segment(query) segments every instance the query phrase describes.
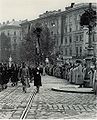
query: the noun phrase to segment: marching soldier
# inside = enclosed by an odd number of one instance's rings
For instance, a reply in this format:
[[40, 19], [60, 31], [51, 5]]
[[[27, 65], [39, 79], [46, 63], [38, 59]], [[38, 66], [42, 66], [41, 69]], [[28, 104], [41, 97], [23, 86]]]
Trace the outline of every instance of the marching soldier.
[[21, 81], [23, 88], [23, 90], [26, 94], [27, 91], [26, 90], [27, 86], [30, 87], [29, 81], [28, 77], [29, 79], [29, 72], [28, 68], [24, 62], [23, 61], [22, 66], [20, 69], [19, 74], [20, 79], [21, 77]]

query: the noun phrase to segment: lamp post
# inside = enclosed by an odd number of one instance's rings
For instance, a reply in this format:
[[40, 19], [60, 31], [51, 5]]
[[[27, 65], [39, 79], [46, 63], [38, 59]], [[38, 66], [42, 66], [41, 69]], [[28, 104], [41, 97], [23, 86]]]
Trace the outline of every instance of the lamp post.
[[37, 56], [36, 64], [37, 62], [39, 66], [40, 58], [40, 37], [42, 30], [40, 27], [36, 27], [35, 31], [34, 29], [34, 33], [35, 33], [37, 37], [36, 46], [36, 58]]

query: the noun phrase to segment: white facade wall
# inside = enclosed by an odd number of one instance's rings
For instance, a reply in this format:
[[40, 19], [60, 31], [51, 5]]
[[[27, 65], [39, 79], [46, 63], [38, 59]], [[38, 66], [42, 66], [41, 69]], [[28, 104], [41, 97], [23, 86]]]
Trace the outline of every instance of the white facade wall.
[[[9, 25], [5, 25], [7, 26], [2, 26], [0, 29], [0, 36], [1, 34], [1, 33], [5, 33], [6, 36], [10, 37], [11, 43], [11, 55], [13, 59], [14, 62], [17, 62], [20, 58], [19, 51], [20, 53], [19, 48], [19, 46], [21, 42], [21, 35], [22, 35], [21, 31], [21, 27], [19, 26]], [[1, 55], [0, 57], [1, 59]]]

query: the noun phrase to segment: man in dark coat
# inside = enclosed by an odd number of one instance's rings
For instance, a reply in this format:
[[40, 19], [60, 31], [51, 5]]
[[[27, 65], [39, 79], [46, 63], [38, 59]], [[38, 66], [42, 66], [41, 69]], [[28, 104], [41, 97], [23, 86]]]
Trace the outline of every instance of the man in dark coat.
[[19, 72], [18, 68], [16, 64], [14, 64], [14, 66], [12, 68], [12, 77], [11, 75], [12, 86], [17, 86], [18, 80], [18, 72]]
[[41, 85], [42, 87], [41, 78], [41, 71], [39, 67], [40, 66], [36, 66], [36, 67], [33, 72], [34, 78], [34, 87], [35, 85], [37, 89], [37, 93], [39, 93], [39, 89]]
[[8, 64], [4, 63], [2, 71], [2, 78], [3, 84], [2, 82], [3, 88], [4, 89], [8, 88], [7, 87], [8, 79], [7, 69], [7, 65]]

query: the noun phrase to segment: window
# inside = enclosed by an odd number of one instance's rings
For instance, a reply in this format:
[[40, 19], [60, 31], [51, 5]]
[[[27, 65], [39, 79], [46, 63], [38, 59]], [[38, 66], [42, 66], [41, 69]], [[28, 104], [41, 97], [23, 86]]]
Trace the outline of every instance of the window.
[[77, 15], [75, 15], [74, 20], [77, 21]]
[[70, 33], [72, 30], [71, 26], [69, 29]]
[[20, 37], [22, 35], [20, 31]]
[[72, 16], [69, 16], [69, 23], [73, 22], [72, 21]]
[[63, 44], [63, 39], [61, 39], [61, 44]]
[[70, 47], [70, 55], [72, 55], [72, 49]]
[[76, 36], [76, 41], [78, 41], [78, 36]]
[[14, 47], [14, 50], [16, 50], [16, 45], [12, 46]]
[[67, 33], [67, 26], [65, 26], [64, 31], [64, 33]]
[[78, 13], [77, 18], [77, 20], [80, 20], [80, 15]]
[[16, 39], [14, 39], [14, 43], [16, 43]]
[[66, 16], [66, 23], [68, 23], [68, 18]]
[[95, 40], [95, 34], [93, 34], [93, 43]]
[[83, 39], [83, 35], [80, 35], [80, 41], [84, 40]]
[[67, 55], [67, 48], [65, 48], [65, 55]]
[[53, 35], [53, 31], [51, 31], [51, 35]]
[[76, 24], [76, 32], [78, 29], [78, 24]]
[[82, 54], [82, 47], [80, 47], [80, 57]]
[[10, 35], [8, 31], [8, 34], [7, 32], [8, 36]]
[[72, 32], [72, 25], [69, 25], [69, 32]]
[[69, 40], [70, 44], [72, 41], [72, 37], [70, 35]]
[[16, 31], [15, 30], [14, 35], [16, 35]]
[[78, 56], [78, 47], [76, 47], [76, 56]]
[[65, 37], [65, 44], [67, 44], [67, 37]]

